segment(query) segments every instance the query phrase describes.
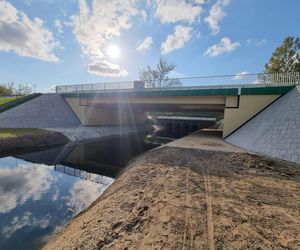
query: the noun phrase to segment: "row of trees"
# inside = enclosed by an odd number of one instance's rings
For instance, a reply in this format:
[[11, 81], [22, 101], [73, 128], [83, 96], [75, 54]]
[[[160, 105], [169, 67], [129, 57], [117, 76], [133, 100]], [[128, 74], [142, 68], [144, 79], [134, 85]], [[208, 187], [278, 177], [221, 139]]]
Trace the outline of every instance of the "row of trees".
[[0, 84], [0, 95], [25, 95], [29, 94], [33, 92], [32, 90], [32, 86], [29, 84], [20, 84], [17, 86], [15, 86], [15, 84], [12, 80], [12, 82], [4, 84]]
[[[264, 73], [259, 76], [259, 79], [263, 81], [266, 76], [269, 80], [268, 74], [277, 73], [283, 73], [300, 72], [300, 37], [287, 37], [283, 42], [273, 53], [269, 60], [265, 65], [265, 69]], [[172, 63], [168, 63], [166, 59], [160, 57], [159, 63], [154, 68], [148, 67], [139, 71], [139, 79], [145, 82], [145, 86], [153, 88], [167, 87], [181, 84], [180, 80], [174, 79], [169, 78], [169, 74], [174, 71], [176, 66]]]

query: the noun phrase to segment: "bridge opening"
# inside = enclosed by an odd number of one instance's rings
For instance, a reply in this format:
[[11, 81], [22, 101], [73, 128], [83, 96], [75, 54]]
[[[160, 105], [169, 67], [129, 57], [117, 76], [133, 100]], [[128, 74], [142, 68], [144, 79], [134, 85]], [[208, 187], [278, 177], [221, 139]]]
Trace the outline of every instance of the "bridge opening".
[[192, 112], [194, 113], [186, 112], [173, 112], [175, 113], [152, 112], [148, 119], [150, 120], [150, 123], [154, 125], [156, 129], [153, 134], [155, 136], [173, 138], [179, 138], [195, 132], [201, 129], [208, 128], [217, 128], [222, 129], [220, 125], [220, 121], [222, 120], [223, 116], [222, 114], [216, 114], [200, 112]]

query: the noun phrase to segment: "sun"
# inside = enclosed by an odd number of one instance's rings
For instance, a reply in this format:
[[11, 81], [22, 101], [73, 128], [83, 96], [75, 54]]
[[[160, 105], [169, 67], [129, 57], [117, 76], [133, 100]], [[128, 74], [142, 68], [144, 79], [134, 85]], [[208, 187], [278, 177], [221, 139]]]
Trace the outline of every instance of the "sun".
[[117, 46], [113, 45], [109, 45], [107, 49], [107, 54], [112, 58], [118, 58], [120, 54], [120, 50]]

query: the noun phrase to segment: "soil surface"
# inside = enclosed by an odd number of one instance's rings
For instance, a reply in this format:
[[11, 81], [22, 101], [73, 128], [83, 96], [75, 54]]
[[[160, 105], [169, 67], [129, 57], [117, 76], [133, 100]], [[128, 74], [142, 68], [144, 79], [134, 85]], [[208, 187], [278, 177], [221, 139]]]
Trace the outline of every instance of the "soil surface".
[[21, 133], [16, 133], [12, 136], [6, 136], [0, 137], [0, 156], [4, 156], [8, 154], [21, 153], [32, 152], [35, 148], [39, 150], [44, 147], [56, 146], [65, 144], [69, 142], [69, 139], [62, 134], [57, 132], [42, 130], [31, 132], [29, 129], [27, 134], [26, 130]]
[[241, 152], [226, 152], [164, 146], [149, 152], [133, 161], [128, 167], [104, 193], [88, 208], [72, 220], [45, 245], [43, 249], [177, 249], [300, 249], [300, 226], [299, 222], [300, 192], [300, 169], [299, 165]]

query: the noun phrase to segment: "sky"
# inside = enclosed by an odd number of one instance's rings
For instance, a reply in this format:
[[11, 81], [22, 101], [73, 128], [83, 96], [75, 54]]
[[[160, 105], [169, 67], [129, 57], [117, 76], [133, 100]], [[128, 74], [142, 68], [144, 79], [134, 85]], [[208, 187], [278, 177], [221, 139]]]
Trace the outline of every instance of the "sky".
[[266, 63], [274, 51], [287, 36], [300, 36], [300, 0], [127, 0], [16, 0], [6, 1], [0, 0], [0, 84], [13, 81], [17, 84], [31, 84], [37, 86], [37, 91], [46, 92], [53, 90], [53, 86], [66, 84], [136, 80], [140, 69], [144, 68], [148, 65], [155, 66], [161, 56], [177, 66], [171, 77], [184, 77], [262, 72]]

